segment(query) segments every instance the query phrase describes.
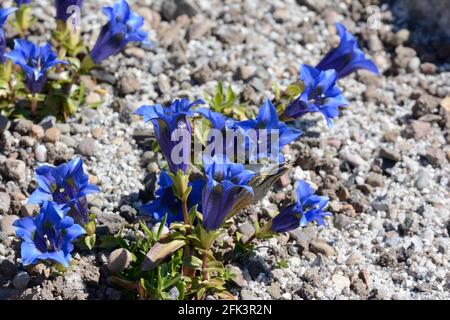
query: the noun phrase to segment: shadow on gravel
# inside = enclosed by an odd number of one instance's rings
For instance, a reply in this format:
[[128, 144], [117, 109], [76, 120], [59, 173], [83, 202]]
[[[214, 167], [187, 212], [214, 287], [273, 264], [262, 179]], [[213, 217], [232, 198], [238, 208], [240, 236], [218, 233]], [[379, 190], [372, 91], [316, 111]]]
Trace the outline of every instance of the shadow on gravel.
[[382, 0], [382, 2], [389, 5], [393, 14], [393, 18], [394, 32], [404, 28], [410, 30], [410, 37], [406, 44], [416, 50], [422, 62], [431, 62], [440, 66], [450, 63], [450, 2], [447, 0], [430, 0], [426, 1], [420, 0]]

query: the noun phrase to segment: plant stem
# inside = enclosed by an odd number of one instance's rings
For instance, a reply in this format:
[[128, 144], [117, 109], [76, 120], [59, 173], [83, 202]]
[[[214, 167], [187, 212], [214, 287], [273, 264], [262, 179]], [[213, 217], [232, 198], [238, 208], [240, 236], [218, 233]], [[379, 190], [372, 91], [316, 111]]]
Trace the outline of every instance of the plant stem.
[[209, 280], [209, 276], [208, 271], [204, 270], [207, 268], [208, 262], [208, 256], [206, 250], [203, 254], [202, 261], [202, 269], [201, 274], [202, 272], [202, 277], [203, 281], [207, 281]]
[[184, 222], [186, 225], [191, 225], [188, 209], [187, 203], [187, 199], [186, 201], [182, 201], [182, 208], [183, 212]]
[[244, 244], [244, 246], [246, 246], [250, 244], [256, 237], [256, 233], [254, 233]]
[[[183, 201], [182, 202], [182, 209], [183, 213], [184, 221], [185, 224], [191, 226], [190, 220], [187, 203], [187, 200]], [[195, 269], [192, 269], [183, 265], [182, 270], [183, 275], [191, 277], [195, 276]], [[191, 257], [192, 255], [192, 249], [189, 245], [184, 248], [183, 256], [184, 260]], [[191, 228], [190, 228], [186, 230], [187, 234], [191, 234]]]
[[32, 116], [36, 116], [37, 115], [38, 99], [36, 94], [34, 94], [32, 95], [31, 104], [31, 110]]

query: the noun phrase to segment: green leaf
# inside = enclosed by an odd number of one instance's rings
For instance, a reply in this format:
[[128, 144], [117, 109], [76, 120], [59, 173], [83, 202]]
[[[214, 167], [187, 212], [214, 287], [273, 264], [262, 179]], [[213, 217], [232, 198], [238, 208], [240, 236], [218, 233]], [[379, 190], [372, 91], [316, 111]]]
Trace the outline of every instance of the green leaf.
[[117, 238], [111, 235], [103, 235], [98, 237], [98, 247], [102, 249], [114, 249], [118, 247], [119, 247], [119, 242]]
[[84, 241], [88, 249], [91, 250], [94, 248], [96, 241], [96, 235], [94, 234], [85, 237]]
[[168, 217], [168, 213], [166, 213], [163, 219], [160, 223], [156, 237], [156, 241], [159, 241], [160, 238]]
[[156, 242], [156, 240], [153, 233], [147, 226], [143, 221], [139, 221], [139, 223], [140, 227], [146, 236], [150, 239], [154, 239]]
[[299, 96], [302, 92], [303, 91], [302, 88], [296, 85], [289, 85], [286, 90], [285, 92], [287, 96], [291, 98], [295, 98]]
[[195, 256], [189, 256], [191, 257], [186, 257], [183, 261], [183, 266], [187, 267], [188, 268], [197, 270], [201, 270], [202, 266], [202, 260], [199, 258]]

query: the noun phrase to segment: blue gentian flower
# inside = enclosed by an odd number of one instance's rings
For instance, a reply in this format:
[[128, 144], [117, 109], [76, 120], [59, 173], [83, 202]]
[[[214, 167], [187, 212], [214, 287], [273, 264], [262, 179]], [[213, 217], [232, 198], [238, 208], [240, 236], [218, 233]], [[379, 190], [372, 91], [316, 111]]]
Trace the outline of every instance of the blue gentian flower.
[[255, 174], [251, 171], [245, 170], [242, 164], [231, 163], [229, 159], [223, 155], [216, 155], [212, 158], [204, 157], [204, 167], [207, 179], [203, 190], [202, 201], [203, 227], [208, 231], [215, 230], [221, 227], [225, 219], [231, 211], [233, 207], [239, 200], [239, 195], [243, 190], [253, 195], [253, 189], [248, 184]]
[[233, 127], [235, 122], [234, 120], [228, 117], [227, 117], [220, 113], [212, 111], [211, 109], [205, 108], [197, 108], [194, 112], [198, 114], [199, 114], [205, 118], [210, 122], [213, 129], [221, 130], [228, 129]]
[[83, 0], [55, 0], [56, 12], [57, 12], [56, 17], [56, 19], [66, 22], [68, 18], [72, 15], [73, 12], [68, 12], [68, 9], [72, 6], [77, 6], [81, 9], [83, 2]]
[[375, 64], [370, 60], [366, 59], [363, 51], [359, 48], [357, 39], [349, 32], [346, 29], [341, 23], [337, 23], [336, 26], [340, 39], [340, 43], [338, 47], [331, 50], [321, 61], [316, 68], [322, 71], [331, 70], [335, 70], [337, 74], [337, 79], [343, 78], [359, 69], [365, 69], [377, 75], [380, 74]]
[[[183, 221], [184, 217], [183, 216], [181, 201], [174, 195], [172, 187], [173, 185], [173, 181], [167, 172], [161, 171], [158, 183], [160, 188], [156, 192], [156, 199], [142, 206], [140, 209], [143, 214], [151, 216], [157, 221], [161, 221], [167, 213], [166, 223], [169, 227], [172, 222]], [[188, 209], [198, 205], [197, 211], [201, 211], [201, 200], [204, 183], [202, 179], [198, 179], [188, 182], [192, 189], [188, 199]]]
[[5, 56], [21, 67], [26, 75], [25, 83], [31, 94], [41, 93], [47, 81], [47, 71], [58, 64], [66, 64], [67, 62], [56, 59], [57, 55], [52, 50], [50, 45], [48, 44], [41, 46], [36, 45], [26, 40], [20, 39], [15, 40], [14, 50], [7, 54]]
[[89, 183], [89, 177], [84, 172], [82, 159], [76, 158], [67, 163], [62, 164], [56, 167], [48, 166], [42, 166], [36, 169], [36, 179], [38, 183], [38, 188], [33, 192], [28, 201], [31, 204], [41, 204], [47, 201], [52, 201], [58, 204], [63, 204], [69, 206], [70, 210], [69, 214], [73, 217], [78, 224], [84, 225], [89, 222], [89, 214], [86, 197], [87, 195], [99, 192], [100, 190], [97, 186]]
[[259, 147], [263, 141], [266, 141], [265, 145], [267, 146], [267, 154], [261, 153], [261, 150], [258, 150], [257, 158], [270, 158], [284, 163], [284, 159], [281, 153], [273, 155], [271, 153], [272, 135], [274, 130], [278, 131], [278, 143], [277, 150], [281, 150], [285, 146], [296, 140], [302, 135], [301, 131], [287, 125], [279, 120], [276, 109], [269, 99], [267, 99], [260, 109], [256, 119], [247, 120], [236, 123], [236, 127], [242, 128], [245, 131], [251, 129], [256, 130], [256, 137], [253, 137], [253, 142]]
[[323, 211], [328, 203], [328, 198], [323, 196], [318, 196], [314, 194], [314, 191], [306, 181], [300, 180], [296, 190], [296, 197], [297, 195], [296, 203], [289, 206], [284, 209], [273, 219], [271, 228], [273, 232], [279, 233], [286, 232], [305, 226], [314, 220], [320, 225], [326, 225], [324, 218], [326, 216], [331, 216], [331, 213]]
[[40, 213], [36, 218], [26, 217], [18, 220], [13, 224], [16, 228], [16, 235], [23, 240], [21, 247], [21, 252], [22, 264], [25, 266], [35, 264], [42, 260], [50, 260], [60, 264], [67, 268], [69, 267], [71, 259], [71, 253], [74, 248], [73, 241], [85, 234], [85, 230], [79, 225], [75, 224], [73, 219], [66, 215], [68, 208], [51, 202], [45, 202], [41, 208]]
[[130, 10], [129, 4], [124, 0], [120, 0], [111, 7], [104, 7], [103, 12], [108, 16], [109, 21], [102, 29], [95, 45], [90, 54], [94, 62], [98, 64], [102, 61], [113, 55], [115, 55], [124, 49], [129, 42], [140, 42], [147, 46], [151, 46], [151, 44], [147, 38], [148, 34], [141, 29], [144, 23], [144, 19]]
[[[191, 102], [186, 98], [179, 100], [175, 100], [170, 106], [166, 107], [159, 104], [153, 106], [143, 105], [133, 113], [144, 117], [143, 118], [144, 122], [152, 122], [155, 130], [155, 135], [162, 152], [168, 162], [169, 168], [172, 173], [176, 173], [180, 170], [186, 172], [190, 163], [183, 163], [177, 164], [172, 161], [172, 149], [181, 142], [176, 141], [172, 141], [172, 133], [178, 129], [182, 129], [187, 130], [190, 135], [192, 134], [192, 128], [187, 118], [193, 115], [191, 108], [196, 105], [203, 104], [203, 100], [198, 100]], [[183, 139], [184, 146], [183, 150], [191, 150], [191, 140]], [[182, 151], [181, 155], [182, 159], [184, 155]]]
[[31, 0], [15, 0], [16, 5], [20, 7], [20, 6], [30, 4], [31, 2]]
[[238, 126], [245, 129], [256, 129], [279, 130], [279, 140], [280, 148], [289, 144], [297, 139], [302, 135], [301, 131], [294, 128], [288, 126], [283, 122], [279, 120], [276, 109], [270, 100], [266, 99], [265, 103], [261, 107], [257, 116], [256, 119], [254, 119], [238, 122], [237, 125]]
[[305, 88], [301, 95], [290, 104], [286, 109], [284, 115], [293, 118], [297, 118], [301, 117], [307, 113], [314, 112], [321, 112], [325, 117], [329, 126], [332, 127], [332, 119], [339, 115], [339, 108], [340, 108], [349, 104], [336, 84], [337, 74], [335, 70], [330, 70], [322, 71], [311, 66], [307, 65], [302, 65], [300, 69], [300, 80], [304, 83]]
[[1, 9], [0, 7], [0, 63], [4, 63], [6, 59], [5, 59], [4, 55], [6, 51], [7, 45], [6, 37], [4, 32], [2, 28], [3, 28], [4, 23], [5, 24], [8, 17], [8, 16], [17, 10], [17, 8], [13, 8]]

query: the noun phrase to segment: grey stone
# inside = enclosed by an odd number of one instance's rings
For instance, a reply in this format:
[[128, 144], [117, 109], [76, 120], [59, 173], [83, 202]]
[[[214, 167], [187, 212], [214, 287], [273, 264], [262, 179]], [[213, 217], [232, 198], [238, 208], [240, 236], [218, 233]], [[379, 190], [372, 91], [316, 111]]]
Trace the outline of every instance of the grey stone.
[[191, 0], [167, 0], [164, 1], [161, 9], [162, 17], [167, 20], [173, 20], [180, 16], [185, 15], [192, 17], [196, 15], [199, 11], [199, 9], [195, 3]]
[[406, 135], [415, 139], [415, 140], [419, 140], [427, 136], [431, 131], [431, 124], [428, 122], [417, 120], [415, 120], [410, 122], [405, 131]]
[[90, 157], [96, 155], [97, 151], [97, 141], [92, 138], [89, 137], [84, 139], [79, 143], [78, 148], [78, 150], [82, 155]]
[[334, 248], [329, 245], [324, 241], [320, 240], [316, 240], [310, 243], [310, 250], [315, 253], [319, 253], [324, 255], [328, 257], [335, 255], [335, 251]]
[[163, 64], [161, 60], [156, 60], [154, 61], [153, 61], [150, 68], [150, 73], [151, 71], [152, 75], [156, 76], [162, 73], [164, 70]]
[[367, 164], [365, 160], [360, 156], [357, 154], [356, 154], [349, 152], [345, 152], [341, 154], [341, 158], [349, 163], [351, 166], [356, 167], [362, 167], [367, 166]]
[[33, 124], [33, 122], [29, 120], [25, 119], [19, 119], [14, 122], [14, 130], [22, 135], [26, 135], [31, 132]]
[[426, 153], [425, 155], [427, 159], [432, 165], [436, 167], [441, 166], [447, 162], [445, 153], [442, 149], [430, 146], [426, 148]]
[[342, 275], [338, 274], [334, 274], [332, 277], [332, 281], [336, 290], [340, 292], [341, 291], [345, 289], [350, 287], [350, 280], [346, 277]]
[[138, 92], [141, 88], [140, 82], [139, 81], [136, 77], [131, 74], [127, 73], [121, 78], [120, 79], [118, 83], [118, 88], [119, 92], [121, 95], [125, 95], [132, 94]]
[[61, 132], [63, 134], [69, 134], [71, 130], [71, 128], [70, 124], [66, 123], [57, 123], [56, 126]]
[[123, 271], [129, 267], [131, 263], [132, 259], [132, 255], [131, 254], [128, 250], [124, 249], [120, 248], [122, 249], [117, 249], [112, 252], [111, 253], [108, 259], [107, 266], [110, 271], [114, 273], [119, 273]]
[[43, 145], [38, 145], [35, 150], [35, 156], [36, 160], [42, 163], [47, 161], [47, 148]]
[[121, 217], [120, 215], [116, 214], [112, 214], [100, 212], [99, 211], [96, 217], [97, 217], [97, 233], [100, 234], [108, 234], [113, 235], [115, 234], [121, 229], [122, 225], [126, 224], [126, 220]]
[[241, 292], [241, 296], [242, 300], [260, 300], [253, 292], [247, 289], [243, 289]]
[[317, 228], [307, 227], [305, 228], [298, 228], [293, 230], [289, 232], [290, 237], [296, 241], [302, 241], [309, 242], [316, 238], [317, 234]]
[[346, 215], [342, 214], [336, 214], [334, 218], [334, 225], [337, 229], [341, 230], [345, 228], [347, 226], [351, 224], [352, 224], [354, 219]]
[[382, 147], [379, 152], [379, 156], [384, 159], [387, 159], [392, 161], [397, 162], [401, 160], [401, 156], [399, 152], [390, 148]]
[[67, 135], [63, 135], [61, 138], [61, 142], [65, 144], [67, 147], [74, 148], [77, 146], [77, 141], [73, 138], [72, 137]]
[[5, 215], [0, 221], [0, 230], [10, 236], [15, 235], [15, 228], [13, 225], [14, 222], [19, 219], [19, 217], [15, 215]]
[[273, 282], [268, 289], [267, 288], [269, 294], [271, 295], [273, 299], [278, 300], [282, 297], [281, 285], [277, 282]]
[[415, 186], [418, 190], [422, 190], [428, 186], [430, 182], [430, 177], [426, 171], [427, 170], [422, 169], [418, 171], [417, 177], [415, 182]]
[[19, 290], [23, 290], [27, 288], [30, 280], [30, 277], [27, 272], [21, 271], [23, 272], [18, 272], [13, 279], [12, 283], [13, 283], [14, 288]]
[[11, 201], [11, 199], [8, 193], [6, 192], [0, 192], [0, 214], [5, 215], [9, 212]]
[[246, 222], [242, 224], [238, 227], [239, 232], [243, 234], [244, 236], [249, 237], [255, 234], [255, 229], [252, 223], [250, 222]]
[[158, 77], [158, 84], [159, 90], [163, 93], [167, 93], [169, 92], [171, 88], [170, 83], [170, 79], [164, 74], [160, 74]]
[[82, 124], [74, 123], [72, 124], [71, 125], [71, 133], [75, 134], [79, 134], [88, 133], [90, 130], [91, 129], [87, 126]]
[[55, 127], [56, 123], [56, 117], [51, 115], [48, 115], [50, 116], [46, 116], [44, 119], [43, 118], [39, 124], [44, 130], [44, 131], [49, 129], [50, 128]]
[[373, 187], [383, 187], [384, 185], [384, 179], [382, 175], [377, 173], [372, 173], [367, 177], [366, 182], [367, 184]]
[[7, 159], [4, 163], [2, 167], [2, 172], [9, 178], [17, 181], [21, 181], [25, 179], [26, 175], [26, 166], [24, 161], [15, 159]]
[[248, 284], [244, 277], [243, 273], [240, 267], [233, 265], [228, 265], [227, 267], [231, 273], [235, 275], [232, 279], [232, 280], [237, 286], [242, 287], [246, 287]]

